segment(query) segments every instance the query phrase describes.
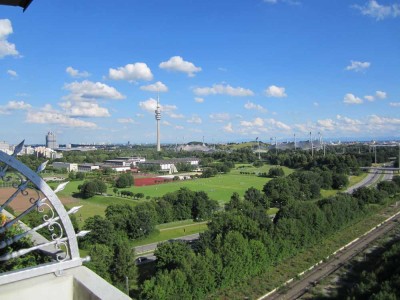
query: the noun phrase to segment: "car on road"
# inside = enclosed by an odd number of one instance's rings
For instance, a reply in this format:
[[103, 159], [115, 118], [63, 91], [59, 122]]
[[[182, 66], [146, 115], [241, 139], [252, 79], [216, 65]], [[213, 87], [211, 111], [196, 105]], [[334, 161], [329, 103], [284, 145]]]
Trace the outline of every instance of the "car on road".
[[146, 262], [150, 260], [146, 257], [139, 257], [135, 260], [136, 264], [141, 264]]

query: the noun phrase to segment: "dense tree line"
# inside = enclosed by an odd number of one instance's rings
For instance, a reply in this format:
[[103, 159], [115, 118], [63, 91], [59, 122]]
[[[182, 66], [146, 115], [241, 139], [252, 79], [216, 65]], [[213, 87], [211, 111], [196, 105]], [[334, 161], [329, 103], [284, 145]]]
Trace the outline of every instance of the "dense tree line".
[[105, 183], [102, 180], [98, 179], [93, 179], [95, 180], [86, 181], [81, 185], [78, 186], [78, 189], [80, 192], [81, 197], [85, 199], [92, 197], [97, 194], [101, 194], [106, 192], [107, 191], [107, 187]]
[[[386, 199], [373, 190], [364, 188], [363, 192], [355, 193], [355, 195], [342, 194], [315, 202], [290, 202], [279, 210], [272, 223], [265, 212], [268, 201], [262, 194], [250, 190], [242, 201], [235, 193], [223, 212], [219, 212], [212, 217], [208, 230], [201, 235], [200, 239], [192, 248], [181, 242], [166, 243], [160, 246], [156, 253], [157, 259], [157, 272], [152, 278], [144, 282], [141, 288], [141, 299], [204, 299], [218, 289], [229, 287], [249, 278], [265, 272], [280, 261], [292, 256], [306, 248], [316, 244], [340, 229], [369, 214], [369, 203], [382, 203]], [[399, 189], [399, 179], [395, 178], [393, 184]], [[367, 193], [372, 193], [372, 197], [364, 197]], [[314, 177], [309, 172], [306, 176]]]
[[270, 202], [271, 206], [279, 208], [292, 202], [298, 200], [304, 201], [305, 200], [311, 200], [319, 198], [321, 196], [320, 192], [321, 188], [326, 189], [339, 189], [346, 186], [348, 183], [347, 175], [335, 173], [327, 170], [323, 171], [319, 170], [316, 171], [297, 171], [286, 177], [278, 177], [271, 180], [264, 185], [263, 190]]

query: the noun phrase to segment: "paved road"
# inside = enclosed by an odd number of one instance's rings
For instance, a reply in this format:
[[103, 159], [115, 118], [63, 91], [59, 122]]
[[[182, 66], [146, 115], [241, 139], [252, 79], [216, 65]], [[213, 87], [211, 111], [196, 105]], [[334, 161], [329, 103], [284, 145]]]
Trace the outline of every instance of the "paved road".
[[[162, 242], [157, 242], [155, 243], [149, 244], [135, 247], [135, 252], [138, 256], [139, 255], [143, 253], [152, 253], [156, 249], [158, 244]], [[173, 239], [171, 240], [177, 240], [190, 241], [195, 240], [199, 238], [199, 234], [197, 232], [196, 234], [188, 235]], [[164, 242], [166, 241], [161, 241]]]
[[375, 171], [373, 172], [368, 174], [363, 180], [352, 186], [347, 189], [346, 192], [347, 193], [351, 194], [357, 189], [364, 186], [370, 186], [377, 182], [379, 180], [381, 173], [377, 171]]

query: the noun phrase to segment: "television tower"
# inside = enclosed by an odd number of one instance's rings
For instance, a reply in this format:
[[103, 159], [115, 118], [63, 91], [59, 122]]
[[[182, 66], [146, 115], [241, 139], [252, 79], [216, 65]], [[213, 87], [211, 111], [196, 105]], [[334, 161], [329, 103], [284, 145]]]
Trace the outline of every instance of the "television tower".
[[155, 111], [155, 117], [157, 124], [157, 151], [161, 151], [160, 142], [160, 127], [161, 113], [159, 99], [159, 95], [158, 93], [157, 100], [157, 107]]

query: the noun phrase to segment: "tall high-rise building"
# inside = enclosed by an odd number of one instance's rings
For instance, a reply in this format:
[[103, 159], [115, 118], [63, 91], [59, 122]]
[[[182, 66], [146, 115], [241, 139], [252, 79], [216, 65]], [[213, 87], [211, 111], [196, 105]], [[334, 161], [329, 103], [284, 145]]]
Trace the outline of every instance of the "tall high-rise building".
[[161, 151], [160, 142], [160, 127], [161, 113], [159, 100], [159, 96], [158, 94], [157, 101], [157, 107], [155, 111], [155, 117], [157, 124], [157, 151]]
[[48, 132], [48, 134], [46, 136], [46, 148], [54, 149], [59, 147], [58, 146], [58, 145], [56, 141], [56, 135], [52, 132]]

